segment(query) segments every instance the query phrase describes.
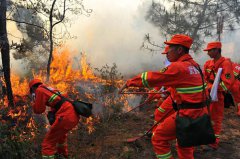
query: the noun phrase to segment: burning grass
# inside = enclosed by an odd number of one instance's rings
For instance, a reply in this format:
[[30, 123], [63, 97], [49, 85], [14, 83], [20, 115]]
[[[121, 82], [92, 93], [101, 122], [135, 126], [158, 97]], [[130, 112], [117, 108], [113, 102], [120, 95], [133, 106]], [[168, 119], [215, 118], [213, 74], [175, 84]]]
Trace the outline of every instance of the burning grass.
[[[85, 101], [93, 103], [94, 116], [89, 118], [81, 118], [78, 126], [71, 132], [73, 133], [82, 134], [84, 130], [87, 134], [95, 132], [95, 125], [105, 121], [109, 121], [109, 118], [122, 112], [130, 109], [128, 98], [135, 98], [135, 96], [118, 96], [117, 89], [123, 82], [117, 71], [116, 63], [111, 67], [107, 65], [102, 68], [97, 70], [100, 75], [96, 76], [87, 61], [87, 58], [85, 54], [81, 54], [80, 60], [76, 63], [68, 56], [72, 53], [66, 48], [62, 48], [54, 51], [54, 59], [51, 65], [50, 80], [47, 84], [68, 94], [71, 98]], [[0, 132], [1, 138], [0, 143], [0, 155], [6, 158], [15, 158], [17, 155], [23, 158], [38, 158], [40, 150], [39, 148], [41, 139], [44, 133], [49, 126], [48, 123], [44, 117], [44, 115], [40, 116], [34, 115], [31, 108], [31, 100], [29, 96], [29, 92], [28, 83], [30, 79], [22, 78], [16, 74], [12, 74], [11, 78], [13, 89], [14, 99], [16, 106], [14, 109], [7, 107], [7, 101], [5, 97], [1, 99], [0, 115]], [[38, 78], [45, 82], [46, 77], [45, 76], [46, 72], [42, 70], [38, 71], [32, 69], [32, 75], [34, 78]], [[8, 153], [10, 149], [12, 153]]]

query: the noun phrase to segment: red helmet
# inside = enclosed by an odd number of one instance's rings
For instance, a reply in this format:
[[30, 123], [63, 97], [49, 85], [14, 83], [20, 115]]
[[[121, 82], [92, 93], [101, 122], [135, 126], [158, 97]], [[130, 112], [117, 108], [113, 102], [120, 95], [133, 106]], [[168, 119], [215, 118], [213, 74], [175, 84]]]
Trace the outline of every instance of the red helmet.
[[42, 81], [39, 79], [34, 79], [30, 81], [29, 84], [29, 88], [30, 88], [35, 85], [38, 84], [42, 84]]

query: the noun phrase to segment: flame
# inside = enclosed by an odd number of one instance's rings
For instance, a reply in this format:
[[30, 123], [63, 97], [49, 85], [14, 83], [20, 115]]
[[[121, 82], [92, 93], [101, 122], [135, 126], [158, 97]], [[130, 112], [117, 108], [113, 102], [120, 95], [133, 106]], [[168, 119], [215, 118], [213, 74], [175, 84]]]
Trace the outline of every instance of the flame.
[[86, 54], [83, 53], [82, 56], [80, 63], [81, 63], [82, 69], [82, 75], [85, 80], [88, 79], [96, 79], [96, 78], [93, 73], [93, 72], [89, 66], [89, 64], [87, 64], [87, 59]]
[[[51, 64], [50, 76], [50, 80], [47, 84], [53, 87], [62, 91], [63, 92], [67, 92], [71, 94], [74, 94], [76, 98], [80, 98], [84, 95], [88, 99], [91, 101], [102, 103], [103, 106], [111, 106], [119, 103], [123, 103], [125, 111], [130, 109], [129, 104], [124, 95], [117, 100], [114, 100], [118, 97], [116, 95], [112, 96], [107, 95], [99, 96], [102, 99], [95, 99], [97, 98], [95, 94], [83, 92], [79, 93], [79, 92], [76, 88], [75, 84], [79, 83], [79, 81], [83, 82], [90, 81], [96, 85], [101, 84], [105, 86], [111, 85], [111, 82], [102, 79], [94, 75], [93, 71], [87, 61], [87, 57], [85, 53], [82, 53], [80, 60], [74, 61], [72, 59], [69, 55], [71, 55], [70, 49], [66, 48], [59, 48], [54, 50], [53, 55], [53, 60]], [[26, 100], [29, 93], [29, 86], [28, 88], [29, 79], [20, 78], [16, 73], [13, 73], [11, 77], [12, 86], [13, 90], [13, 94], [18, 97], [14, 97], [15, 103], [21, 103], [21, 98]], [[26, 110], [29, 105], [18, 108], [17, 106], [17, 111], [10, 110], [8, 114], [11, 118], [18, 118], [19, 121], [23, 121], [26, 117], [28, 115]], [[88, 128], [88, 132], [91, 133], [94, 131], [94, 126], [100, 119], [99, 115], [95, 117], [88, 118], [84, 121]], [[32, 71], [34, 78], [38, 78], [45, 82], [46, 80], [46, 71], [43, 70], [38, 72]], [[32, 138], [36, 136], [34, 133], [34, 129], [37, 129], [33, 119], [31, 117], [26, 127], [30, 129]], [[124, 81], [120, 80], [115, 80], [115, 85], [122, 85]], [[44, 127], [49, 127], [49, 124]], [[28, 103], [30, 102], [28, 99]]]

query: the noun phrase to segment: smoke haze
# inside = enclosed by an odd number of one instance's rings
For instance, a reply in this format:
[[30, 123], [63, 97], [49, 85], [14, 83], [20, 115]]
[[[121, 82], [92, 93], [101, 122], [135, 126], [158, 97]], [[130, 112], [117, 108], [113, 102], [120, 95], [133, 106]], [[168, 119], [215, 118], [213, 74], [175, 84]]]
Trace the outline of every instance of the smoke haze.
[[[100, 67], [106, 64], [112, 65], [112, 63], [116, 63], [120, 72], [125, 75], [134, 74], [149, 70], [158, 70], [163, 67], [164, 67], [163, 62], [165, 60], [165, 56], [160, 54], [161, 50], [157, 53], [153, 54], [146, 50], [140, 49], [141, 46], [144, 39], [144, 35], [148, 33], [154, 38], [153, 40], [158, 44], [162, 44], [164, 40], [160, 35], [158, 29], [148, 22], [144, 18], [151, 1], [145, 0], [100, 0], [86, 0], [84, 3], [85, 7], [93, 10], [92, 14], [88, 17], [82, 15], [75, 18], [70, 29], [71, 34], [76, 36], [79, 38], [68, 41], [68, 44], [74, 52], [85, 52], [92, 67]], [[231, 58], [235, 62], [239, 62], [240, 58], [239, 54], [240, 46], [238, 43], [239, 31], [232, 33], [223, 34], [223, 48], [222, 55]], [[203, 65], [205, 61], [209, 59], [206, 52], [202, 52], [197, 55], [191, 53], [197, 61], [202, 65]], [[19, 67], [19, 62], [14, 61], [11, 66], [19, 72], [22, 67]], [[213, 41], [216, 39], [207, 39], [206, 42]], [[14, 37], [9, 37], [10, 41]], [[14, 33], [16, 30], [14, 27]], [[16, 62], [18, 66], [16, 67]]]
[[76, 48], [80, 51], [86, 52], [93, 67], [100, 67], [106, 64], [110, 65], [115, 62], [117, 65], [119, 70], [124, 74], [135, 73], [139, 73], [145, 70], [154, 69], [159, 69], [163, 64], [165, 57], [159, 53], [154, 55], [146, 50], [140, 49], [145, 35], [146, 33], [150, 33], [150, 35], [156, 35], [156, 41], [160, 40], [158, 30], [149, 23], [145, 21], [144, 17], [148, 6], [151, 2], [145, 2], [141, 0], [124, 0], [120, 1], [116, 0], [108, 0], [102, 1], [100, 6], [95, 0], [91, 0], [86, 3], [87, 8], [92, 8], [93, 12], [90, 17], [81, 17], [79, 21], [74, 24], [73, 31], [78, 37], [78, 39], [71, 41], [71, 46]]
[[[95, 67], [100, 67], [105, 64], [111, 64], [115, 62], [120, 70], [123, 74], [138, 73], [147, 70], [154, 70], [162, 68], [165, 57], [159, 53], [155, 54], [151, 54], [146, 50], [141, 50], [140, 47], [143, 41], [144, 35], [148, 32], [154, 39], [154, 40], [160, 44], [164, 41], [160, 36], [160, 34], [156, 27], [153, 26], [148, 22], [144, 18], [151, 1], [143, 0], [124, 0], [120, 1], [114, 0], [105, 0], [101, 2], [101, 6], [96, 0], [89, 0], [85, 7], [93, 9], [93, 12], [90, 17], [81, 17], [79, 21], [77, 21], [73, 27], [73, 32], [78, 36], [78, 40], [71, 41], [71, 46], [76, 48], [80, 51], [84, 51], [88, 56], [91, 64]], [[223, 47], [222, 56], [230, 57], [237, 63], [240, 59], [237, 53], [240, 49], [237, 43], [237, 37], [239, 37], [239, 32], [236, 33], [224, 34], [222, 42], [223, 42]], [[205, 61], [209, 59], [208, 55], [203, 51], [197, 55], [192, 54], [197, 61], [202, 65], [203, 65]], [[212, 39], [206, 40], [206, 42], [213, 41], [216, 39]]]

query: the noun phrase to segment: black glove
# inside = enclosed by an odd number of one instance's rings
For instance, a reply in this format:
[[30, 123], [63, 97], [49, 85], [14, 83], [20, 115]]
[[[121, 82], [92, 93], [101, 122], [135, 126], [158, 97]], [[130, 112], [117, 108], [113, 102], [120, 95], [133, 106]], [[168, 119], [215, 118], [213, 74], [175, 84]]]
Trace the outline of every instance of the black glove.
[[48, 120], [50, 125], [52, 125], [55, 121], [55, 112], [51, 111], [49, 111], [47, 115]]

